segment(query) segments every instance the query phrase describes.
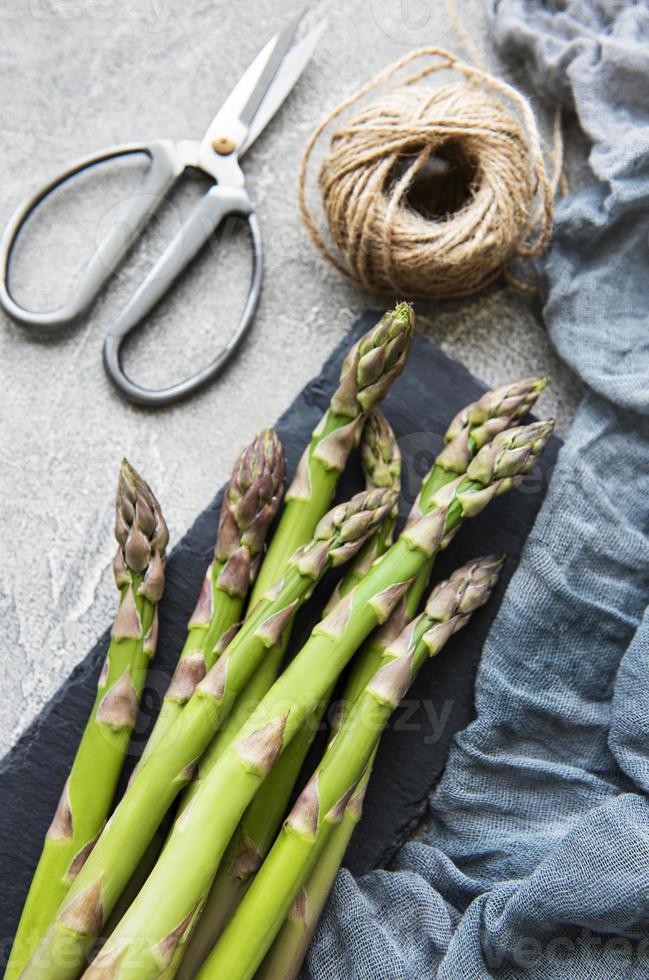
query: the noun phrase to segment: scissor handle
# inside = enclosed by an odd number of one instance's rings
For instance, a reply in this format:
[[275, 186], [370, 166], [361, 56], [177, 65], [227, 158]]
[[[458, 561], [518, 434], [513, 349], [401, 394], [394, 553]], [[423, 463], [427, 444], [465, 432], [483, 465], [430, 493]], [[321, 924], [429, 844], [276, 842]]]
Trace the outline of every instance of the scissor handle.
[[[121, 313], [118, 319], [106, 336], [104, 344], [104, 364], [108, 375], [123, 395], [134, 403], [155, 407], [167, 405], [183, 398], [209, 382], [222, 371], [243, 339], [251, 324], [260, 297], [263, 266], [263, 255], [261, 233], [248, 196], [242, 182], [241, 186], [213, 185], [192, 210], [185, 222]], [[249, 293], [237, 326], [215, 358], [199, 371], [183, 381], [163, 389], [148, 389], [136, 383], [125, 374], [121, 361], [121, 346], [129, 334], [138, 327], [145, 316], [158, 302], [208, 240], [224, 218], [231, 215], [241, 216], [247, 220], [251, 237], [253, 260]]]
[[[128, 144], [110, 147], [85, 157], [73, 164], [47, 184], [38, 192], [18, 207], [5, 229], [0, 242], [0, 304], [19, 325], [41, 331], [51, 331], [72, 325], [89, 309], [108, 280], [126, 255], [139, 234], [161, 205], [186, 167], [174, 141], [159, 140], [144, 144]], [[150, 159], [150, 166], [136, 196], [125, 211], [119, 223], [111, 229], [86, 266], [70, 299], [56, 310], [37, 312], [25, 309], [11, 296], [8, 283], [11, 255], [20, 231], [35, 208], [54, 190], [87, 169], [107, 160], [143, 153]]]

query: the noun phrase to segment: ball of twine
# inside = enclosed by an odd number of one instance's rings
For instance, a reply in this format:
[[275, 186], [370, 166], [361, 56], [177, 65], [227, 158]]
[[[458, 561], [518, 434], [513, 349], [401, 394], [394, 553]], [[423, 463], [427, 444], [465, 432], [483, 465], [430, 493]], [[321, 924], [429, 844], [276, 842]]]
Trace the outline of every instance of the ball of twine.
[[[329, 114], [310, 137], [302, 162], [299, 184], [300, 208], [310, 235], [322, 254], [339, 270], [368, 289], [410, 297], [451, 298], [474, 294], [504, 273], [523, 288], [510, 271], [510, 265], [516, 258], [536, 256], [546, 244], [552, 227], [553, 194], [544, 163], [536, 121], [527, 101], [513, 87], [435, 47], [413, 52], [391, 66]], [[317, 140], [328, 125], [414, 59], [423, 57], [435, 59], [361, 110], [332, 135], [330, 152], [320, 168], [319, 183], [332, 249], [320, 231], [306, 201], [308, 166]], [[463, 80], [434, 88], [420, 83], [424, 77], [445, 68], [461, 73]]]

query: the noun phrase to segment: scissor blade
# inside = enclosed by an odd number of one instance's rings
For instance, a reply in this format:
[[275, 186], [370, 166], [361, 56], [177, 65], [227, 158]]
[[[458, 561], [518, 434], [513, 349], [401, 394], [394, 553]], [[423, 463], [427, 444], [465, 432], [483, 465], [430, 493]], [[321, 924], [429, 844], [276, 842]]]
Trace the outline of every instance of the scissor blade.
[[242, 109], [239, 116], [241, 122], [246, 126], [250, 125], [269, 87], [276, 75], [292, 43], [295, 33], [303, 16], [301, 12], [276, 38], [271, 53], [257, 82], [246, 103]]
[[301, 19], [301, 15], [288, 25], [286, 29], [272, 38], [257, 56], [235, 86], [210, 125], [201, 143], [201, 152], [213, 152], [212, 148], [217, 142], [232, 143], [240, 155], [244, 146], [248, 148], [274, 114], [299, 77], [310, 57], [322, 30], [322, 25], [318, 26], [297, 45], [289, 51], [295, 31]]
[[327, 23], [323, 20], [316, 25], [304, 38], [293, 47], [285, 57], [281, 66], [270, 86], [256, 113], [243, 143], [239, 149], [239, 156], [243, 155], [251, 146], [275, 114], [297, 82], [311, 58]]
[[245, 136], [247, 127], [243, 127], [240, 121], [241, 114], [251, 96], [278, 39], [276, 34], [262, 49], [236, 84], [212, 121], [203, 138], [202, 145], [206, 147], [211, 146], [215, 138], [223, 133], [233, 135], [233, 130], [243, 130]]

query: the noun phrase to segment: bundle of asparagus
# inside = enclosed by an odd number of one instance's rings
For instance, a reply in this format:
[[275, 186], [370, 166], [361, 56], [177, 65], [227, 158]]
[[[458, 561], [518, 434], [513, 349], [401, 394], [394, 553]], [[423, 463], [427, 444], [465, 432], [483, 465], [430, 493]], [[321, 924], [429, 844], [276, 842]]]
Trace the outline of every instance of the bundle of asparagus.
[[[456, 416], [403, 531], [393, 544], [401, 460], [394, 433], [376, 406], [404, 366], [412, 340], [413, 314], [408, 304], [399, 304], [347, 353], [339, 385], [300, 462], [266, 556], [262, 562], [265, 535], [281, 503], [284, 465], [282, 448], [273, 432], [265, 431], [240, 456], [225, 494], [214, 558], [206, 575], [176, 670], [148, 744], [126, 792], [105, 825], [110, 797], [87, 839], [77, 838], [61, 874], [43, 859], [32, 888], [47, 892], [51, 881], [66, 880], [46, 906], [30, 896], [7, 975], [57, 979], [91, 977], [204, 977], [295, 976], [358, 817], [381, 730], [417, 671], [489, 596], [501, 559], [477, 559], [434, 588], [423, 612], [417, 615], [439, 549], [447, 546], [463, 522], [516, 484], [536, 461], [551, 432], [552, 422], [513, 426], [533, 404], [546, 381], [533, 378], [492, 391]], [[144, 494], [142, 482], [128, 469], [119, 509], [117, 574], [122, 600], [114, 644], [129, 644], [141, 652], [151, 647], [153, 605], [161, 591], [162, 552], [167, 541], [159, 511]], [[325, 572], [351, 560], [311, 636], [282, 671], [282, 662], [294, 618]], [[281, 827], [308, 748], [341, 672], [354, 660], [323, 759]], [[366, 490], [329, 510], [341, 474], [360, 439]], [[127, 677], [138, 691], [134, 666], [112, 665], [102, 699], [115, 687], [114, 701], [133, 712], [133, 697], [124, 698]], [[87, 826], [68, 804], [57, 811], [54, 836]], [[177, 815], [165, 844], [158, 828], [180, 793]], [[122, 758], [129, 738], [126, 726], [120, 740]], [[37, 922], [29, 906], [43, 908]], [[122, 895], [119, 915], [110, 916]]]
[[[381, 663], [353, 704], [310, 780], [287, 817], [280, 834], [248, 892], [198, 975], [203, 980], [221, 977], [236, 980], [252, 977], [299, 895], [293, 918], [304, 917], [308, 907], [308, 895], [300, 892], [332, 831], [339, 825], [348, 806], [355, 813], [360, 803], [357, 787], [374, 756], [380, 733], [426, 659], [437, 654], [453, 633], [462, 628], [475, 610], [488, 599], [504, 558], [491, 555], [458, 569], [449, 580], [435, 587], [422, 613], [386, 649]], [[281, 943], [268, 967], [284, 978], [291, 964], [280, 967], [280, 956], [286, 956], [286, 945]]]
[[[252, 801], [231, 839], [189, 944], [180, 944], [175, 955], [176, 975], [182, 980], [194, 976], [232, 913], [237, 906], [271, 845], [285, 813], [300, 771], [329, 701], [328, 693], [316, 707], [313, 714], [281, 756], [269, 776]], [[368, 414], [363, 430], [360, 451], [367, 490], [390, 487], [397, 495], [400, 490], [401, 457], [396, 438], [387, 420], [377, 408]], [[373, 563], [391, 544], [397, 510], [396, 505], [391, 513], [360, 551], [335, 589], [324, 611], [330, 611], [336, 601], [348, 594]], [[196, 791], [198, 784], [195, 780], [189, 787], [188, 799]], [[209, 748], [204, 758], [210, 755]]]
[[[339, 385], [301, 458], [293, 481], [286, 494], [287, 501], [251, 598], [251, 607], [277, 579], [294, 550], [309, 540], [319, 519], [324, 515], [334, 496], [337, 484], [352, 450], [358, 443], [367, 413], [380, 402], [403, 369], [412, 345], [414, 322], [413, 309], [405, 302], [385, 314], [376, 326], [351, 347], [344, 360]], [[200, 762], [198, 776], [206, 775], [230, 743], [255, 706], [267, 692], [278, 674], [290, 635], [290, 624], [279, 643], [267, 653], [262, 663], [249, 680], [234, 711]]]
[[[329, 698], [325, 695], [315, 713], [284, 752], [267, 780], [256, 795], [229, 844], [187, 950], [176, 953], [177, 975], [183, 980], [190, 980], [200, 966], [245, 892], [271, 845], [287, 806], [294, 784]], [[531, 378], [487, 392], [478, 402], [464, 408], [451, 423], [444, 436], [446, 447], [438, 456], [421, 489], [433, 493], [462, 473], [477, 449], [529, 411], [546, 384], [546, 378]], [[342, 699], [342, 705], [350, 705], [381, 662], [386, 646], [415, 615], [432, 571], [432, 559], [423, 568], [388, 622], [371, 637], [355, 659]], [[388, 422], [377, 409], [368, 416], [363, 433], [361, 456], [367, 486], [391, 486], [400, 491], [401, 457], [396, 439]], [[383, 525], [381, 531], [367, 544], [335, 591], [325, 612], [329, 610], [334, 600], [347, 594], [369, 568], [371, 561], [380, 556], [390, 544], [395, 517], [394, 513]], [[339, 862], [334, 855], [337, 845], [344, 853], [353, 827], [360, 817], [360, 794], [343, 821], [341, 829], [325, 848], [333, 853], [323, 855], [322, 866], [336, 869]], [[321, 885], [323, 903], [330, 889]], [[342, 844], [343, 832], [349, 833], [346, 842]], [[343, 721], [340, 713], [336, 723]]]

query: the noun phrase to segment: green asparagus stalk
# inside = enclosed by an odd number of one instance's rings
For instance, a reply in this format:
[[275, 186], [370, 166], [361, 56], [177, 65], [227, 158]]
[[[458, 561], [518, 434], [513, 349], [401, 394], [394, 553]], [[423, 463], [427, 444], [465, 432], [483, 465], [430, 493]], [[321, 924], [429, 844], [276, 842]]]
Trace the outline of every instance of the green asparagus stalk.
[[286, 505], [261, 569], [253, 600], [257, 599], [282, 573], [284, 564], [297, 548], [309, 540], [317, 523], [330, 506], [340, 476], [344, 469], [351, 451], [359, 442], [365, 414], [383, 398], [404, 367], [412, 343], [414, 322], [413, 310], [407, 303], [401, 303], [389, 312], [350, 349], [344, 361], [339, 384], [301, 459], [294, 479], [286, 495]]
[[353, 557], [395, 504], [393, 491], [378, 490], [357, 494], [351, 501], [333, 508], [319, 524], [313, 542], [297, 551], [281, 580], [261, 599], [226, 649], [200, 683], [173, 726], [135, 776], [66, 897], [24, 972], [24, 978], [39, 976], [54, 980], [77, 977], [89, 950], [143, 854], [161, 820], [178, 793], [189, 780], [196, 762], [266, 650], [276, 644], [287, 624], [325, 571]]
[[115, 534], [118, 544], [114, 565], [115, 580], [120, 593], [120, 604], [113, 626], [107, 657], [100, 675], [94, 704], [54, 817], [48, 831], [16, 935], [6, 974], [10, 979], [18, 976], [47, 928], [90, 852], [108, 814], [129, 743], [149, 662], [155, 651], [157, 632], [157, 604], [164, 589], [164, 553], [169, 537], [159, 505], [150, 488], [125, 459], [121, 466], [117, 488]]
[[[328, 691], [310, 717], [281, 756], [245, 813], [227, 848], [195, 930], [187, 944], [179, 944], [176, 951], [175, 974], [180, 980], [191, 980], [207, 955], [248, 887], [274, 839], [289, 802], [294, 786], [329, 700]], [[360, 449], [366, 489], [387, 488], [400, 492], [401, 457], [396, 438], [387, 420], [377, 408], [367, 414]], [[331, 611], [336, 602], [349, 593], [358, 583], [374, 561], [384, 553], [390, 545], [397, 514], [396, 500], [393, 509], [376, 532], [363, 546], [334, 591], [324, 612]], [[189, 789], [192, 795], [196, 790], [193, 783]]]
[[[466, 406], [455, 415], [444, 436], [445, 448], [438, 454], [431, 469], [423, 480], [420, 495], [433, 495], [444, 486], [466, 472], [468, 465], [479, 450], [531, 410], [549, 380], [545, 377], [531, 377], [502, 385], [483, 394], [480, 399]], [[434, 555], [422, 568], [407, 593], [394, 611], [389, 621], [377, 630], [376, 636], [371, 636], [352, 664], [342, 700], [342, 707], [351, 705], [379, 664], [387, 645], [416, 615], [430, 579], [434, 562]], [[416, 519], [419, 509], [419, 499], [416, 499], [410, 519]]]
[[239, 455], [224, 494], [213, 560], [206, 573], [196, 607], [188, 624], [188, 634], [175, 672], [162, 704], [160, 712], [149, 738], [140, 765], [146, 760], [169, 730], [227, 642], [219, 644], [222, 640], [231, 638], [231, 631], [241, 619], [245, 600], [254, 581], [262, 558], [266, 534], [282, 502], [285, 470], [285, 456], [280, 442], [273, 430], [267, 429], [258, 435]]
[[[344, 360], [339, 385], [302, 456], [293, 481], [287, 492], [285, 508], [265, 559], [251, 601], [252, 605], [258, 593], [279, 576], [288, 555], [310, 537], [313, 528], [331, 502], [338, 482], [352, 450], [358, 443], [366, 415], [385, 395], [404, 367], [413, 340], [414, 314], [409, 304], [401, 303], [389, 312], [350, 349]], [[184, 797], [193, 795], [231, 742], [252, 711], [271, 687], [280, 669], [291, 631], [286, 629], [282, 642], [268, 652], [258, 670], [252, 675], [231, 715], [200, 761], [196, 776]]]
[[198, 975], [201, 980], [226, 977], [230, 980], [247, 980], [252, 977], [282, 926], [290, 909], [315, 866], [325, 842], [340, 824], [351, 796], [375, 752], [378, 740], [390, 717], [420, 669], [428, 658], [437, 654], [451, 636], [466, 624], [474, 610], [486, 602], [497, 579], [504, 558], [492, 556], [472, 562], [456, 571], [451, 578], [434, 589], [423, 613], [405, 629], [387, 651], [379, 668], [361, 693], [323, 757], [310, 781], [298, 798], [267, 858], [246, 895]]
[[307, 953], [317, 926], [352, 837], [362, 815], [364, 799], [373, 764], [372, 758], [345, 808], [340, 823], [333, 826], [318, 849], [311, 873], [293, 903], [279, 932], [255, 975], [256, 980], [292, 980], [298, 976]]
[[[228, 484], [224, 492], [213, 559], [206, 572], [195, 609], [189, 621], [187, 637], [172, 680], [138, 766], [142, 766], [182, 711], [197, 685], [227, 646], [239, 627], [245, 599], [253, 583], [263, 555], [264, 542], [269, 528], [280, 506], [284, 491], [285, 457], [281, 442], [272, 429], [259, 433], [237, 458]], [[154, 865], [163, 846], [166, 835], [163, 823], [152, 839], [135, 873], [121, 895], [106, 926], [107, 931], [111, 931], [133, 900]]]
[[[296, 734], [370, 632], [386, 620], [423, 565], [466, 517], [476, 516], [496, 495], [512, 488], [530, 468], [549, 437], [554, 423], [549, 421], [505, 431], [482, 449], [470, 463], [465, 477], [459, 477], [432, 497], [419, 498], [420, 518], [405, 529], [392, 547], [378, 560], [356, 586], [314, 630], [309, 640], [280, 676], [207, 777], [192, 800], [180, 813], [161, 856], [139, 895], [108, 940], [94, 967], [99, 970], [110, 964], [115, 977], [156, 977], [166, 968], [179, 941], [185, 937], [206, 898], [223, 853], [243, 813], [280, 754]], [[96, 861], [92, 868], [95, 878], [89, 885], [98, 897], [105, 889], [110, 862], [119, 857], [113, 846], [101, 850], [103, 880]], [[58, 959], [49, 934], [31, 962], [50, 963]], [[57, 921], [67, 922], [65, 904]]]
[[372, 758], [345, 808], [340, 823], [333, 826], [318, 850], [312, 871], [294, 901], [281, 928], [260, 967], [255, 974], [255, 980], [294, 980], [299, 974], [337, 874], [341, 866], [351, 839], [362, 816], [364, 799], [372, 768]]
[[[414, 312], [408, 303], [399, 303], [350, 349], [343, 363], [339, 386], [302, 456], [293, 481], [287, 492], [285, 508], [263, 564], [251, 602], [281, 575], [285, 561], [294, 550], [310, 538], [317, 522], [331, 504], [337, 484], [352, 450], [358, 443], [365, 416], [385, 395], [404, 367], [411, 347], [414, 327]], [[287, 629], [282, 642], [268, 652], [258, 670], [253, 674], [230, 717], [200, 762], [197, 775], [198, 782], [204, 778], [230, 743], [253, 709], [269, 690], [280, 669], [290, 634]]]

